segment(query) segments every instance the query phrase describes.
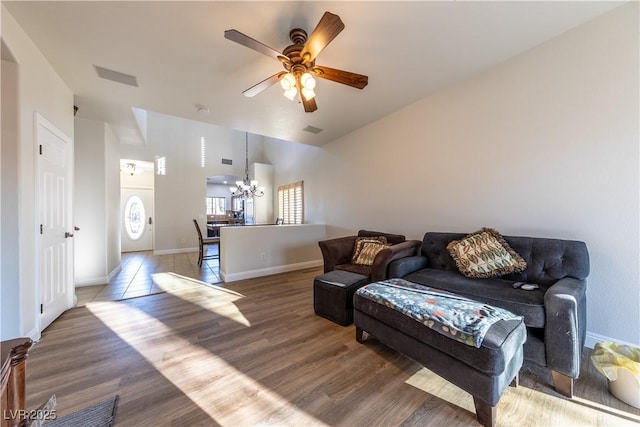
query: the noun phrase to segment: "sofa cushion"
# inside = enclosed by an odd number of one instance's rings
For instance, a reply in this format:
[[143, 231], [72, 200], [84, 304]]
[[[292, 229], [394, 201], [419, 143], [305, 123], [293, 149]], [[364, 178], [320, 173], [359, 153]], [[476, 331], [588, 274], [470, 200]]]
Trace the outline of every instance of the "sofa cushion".
[[354, 261], [353, 259], [353, 264], [371, 266], [378, 253], [391, 245], [383, 243], [377, 242], [364, 242], [358, 255]]
[[473, 278], [480, 278], [497, 277], [506, 274], [525, 270], [527, 265], [524, 259], [513, 250], [497, 231], [489, 228], [483, 228], [458, 240], [453, 240], [447, 245], [447, 249], [455, 261], [459, 271], [465, 276]]
[[387, 244], [387, 239], [383, 236], [372, 236], [370, 237], [357, 237], [354, 244], [354, 247], [351, 259], [351, 263], [355, 264], [363, 248], [366, 243], [372, 243]]
[[444, 290], [495, 306], [504, 308], [516, 314], [523, 316], [526, 326], [543, 328], [545, 324], [544, 295], [547, 289], [545, 285], [537, 289], [529, 291], [512, 288], [513, 281], [500, 278], [473, 279], [465, 277], [456, 271], [449, 271], [430, 268], [426, 268], [403, 277], [405, 280]]

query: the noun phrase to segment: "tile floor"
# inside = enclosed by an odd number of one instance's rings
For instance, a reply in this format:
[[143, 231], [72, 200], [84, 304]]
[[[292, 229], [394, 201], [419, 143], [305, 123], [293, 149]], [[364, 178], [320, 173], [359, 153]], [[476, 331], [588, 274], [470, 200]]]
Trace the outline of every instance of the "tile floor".
[[[76, 288], [77, 306], [81, 306], [92, 301], [111, 301], [143, 296], [163, 291], [153, 282], [152, 275], [156, 273], [170, 272], [209, 283], [222, 283], [219, 273], [219, 259], [205, 260], [200, 268], [197, 263], [198, 253], [194, 252], [168, 255], [153, 255], [152, 250], [144, 252], [137, 252], [123, 253], [121, 259], [121, 271], [112, 278], [108, 284], [102, 285], [80, 287]], [[217, 254], [217, 246], [210, 246], [206, 255]]]

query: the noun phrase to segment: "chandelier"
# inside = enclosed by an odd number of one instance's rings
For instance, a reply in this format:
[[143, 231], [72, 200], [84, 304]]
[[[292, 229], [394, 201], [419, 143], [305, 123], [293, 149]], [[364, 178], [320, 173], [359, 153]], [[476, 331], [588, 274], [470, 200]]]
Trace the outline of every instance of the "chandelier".
[[254, 197], [252, 196], [260, 197], [264, 195], [264, 187], [258, 187], [258, 180], [249, 180], [248, 157], [248, 134], [249, 133], [245, 132], [245, 147], [246, 151], [245, 162], [245, 177], [243, 181], [235, 181], [236, 186], [229, 187], [232, 196], [240, 196], [244, 198]]

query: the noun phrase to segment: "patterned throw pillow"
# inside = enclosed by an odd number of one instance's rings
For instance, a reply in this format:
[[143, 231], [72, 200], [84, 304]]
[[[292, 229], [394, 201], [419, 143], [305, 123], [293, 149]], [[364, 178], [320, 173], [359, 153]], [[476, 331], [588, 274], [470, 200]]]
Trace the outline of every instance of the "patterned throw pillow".
[[485, 228], [470, 234], [460, 240], [451, 241], [446, 247], [455, 261], [459, 270], [464, 276], [472, 278], [484, 278], [497, 277], [506, 274], [523, 271], [527, 266], [526, 261], [514, 251], [497, 231], [489, 228]]
[[351, 260], [352, 263], [357, 264], [356, 260], [357, 260], [363, 248], [363, 245], [368, 242], [373, 243], [387, 244], [387, 240], [385, 236], [376, 236], [372, 237], [357, 237], [355, 242], [354, 249]]
[[354, 264], [371, 266], [375, 258], [379, 252], [392, 245], [385, 243], [367, 241], [362, 244], [361, 250], [357, 258], [353, 262]]

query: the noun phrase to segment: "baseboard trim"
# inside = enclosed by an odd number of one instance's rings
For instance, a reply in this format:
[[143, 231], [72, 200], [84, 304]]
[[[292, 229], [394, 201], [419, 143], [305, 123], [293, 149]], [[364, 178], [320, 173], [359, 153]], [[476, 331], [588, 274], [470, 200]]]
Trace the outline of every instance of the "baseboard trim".
[[41, 337], [41, 333], [39, 331], [37, 327], [35, 327], [25, 335], [35, 342], [39, 341]]
[[153, 253], [155, 255], [167, 255], [183, 253], [196, 252], [198, 252], [198, 247], [193, 247], [195, 248], [182, 248], [174, 249], [158, 250], [154, 250]]
[[596, 343], [601, 342], [613, 342], [618, 344], [627, 345], [634, 347], [640, 347], [640, 343], [632, 344], [634, 343], [625, 342], [618, 339], [594, 333], [588, 332], [587, 331], [585, 341], [585, 347], [593, 349]]
[[241, 280], [248, 279], [282, 273], [315, 267], [322, 266], [324, 261], [320, 260], [314, 260], [299, 263], [270, 267], [235, 273], [230, 273], [228, 274], [221, 270], [220, 272], [221, 278], [224, 282], [231, 282]]
[[109, 273], [108, 277], [109, 281], [119, 273], [122, 269], [122, 268], [121, 264], [117, 264], [119, 265]]
[[90, 278], [75, 281], [75, 287], [83, 287], [88, 286], [103, 285], [107, 284], [109, 281], [109, 277], [105, 275], [106, 276], [101, 276]]
[[115, 268], [107, 275], [81, 279], [80, 280], [76, 279], [74, 281], [74, 285], [76, 288], [81, 287], [91, 286], [102, 285], [108, 284], [110, 280], [118, 274], [122, 269], [121, 264], [120, 264]]

